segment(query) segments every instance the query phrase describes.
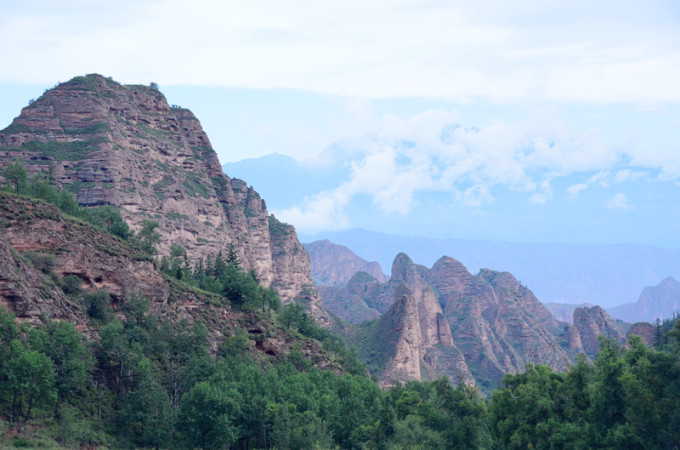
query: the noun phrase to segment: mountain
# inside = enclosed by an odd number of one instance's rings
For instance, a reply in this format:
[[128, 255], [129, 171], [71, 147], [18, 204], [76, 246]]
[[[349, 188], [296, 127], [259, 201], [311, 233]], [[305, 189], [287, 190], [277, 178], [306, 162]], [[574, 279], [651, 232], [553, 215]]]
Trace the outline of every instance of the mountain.
[[662, 320], [670, 318], [680, 313], [680, 282], [672, 277], [668, 277], [655, 286], [651, 287], [647, 287], [642, 290], [637, 302], [625, 304], [607, 309], [612, 316], [628, 322], [633, 322], [644, 321], [653, 323], [658, 319]]
[[274, 287], [285, 303], [297, 298], [305, 299], [313, 315], [322, 323], [329, 322], [312, 282], [308, 255], [298, 240], [293, 227], [282, 223], [268, 213], [265, 203], [254, 189], [241, 180], [225, 176], [210, 142], [197, 119], [188, 109], [169, 106], [163, 94], [151, 87], [136, 85], [123, 85], [99, 75], [78, 76], [49, 90], [22, 111], [10, 126], [0, 132], [0, 167], [15, 159], [20, 160], [32, 175], [43, 174], [59, 186], [75, 194], [79, 204], [87, 206], [111, 205], [117, 208], [125, 221], [135, 230], [141, 229], [144, 220], [158, 221], [161, 236], [160, 253], [166, 255], [173, 243], [185, 247], [191, 262], [232, 246], [246, 270], [254, 270], [263, 284]]
[[522, 371], [529, 364], [547, 364], [560, 371], [572, 364], [576, 355], [584, 353], [592, 360], [599, 350], [599, 335], [612, 338], [620, 345], [626, 344], [629, 334], [640, 334], [648, 344], [653, 343], [653, 330], [650, 324], [640, 323], [634, 325], [614, 320], [599, 306], [575, 308], [570, 323], [558, 321], [530, 290], [509, 273], [483, 269], [473, 276], [461, 262], [450, 257], [442, 257], [430, 268], [416, 264], [404, 252], [395, 256], [389, 281], [382, 283], [365, 272], [357, 272], [346, 285], [321, 287], [320, 292], [325, 306], [339, 317], [354, 325], [344, 330], [348, 340], [356, 347], [361, 358], [368, 362], [369, 368], [385, 387], [412, 379], [423, 380], [446, 376], [453, 380], [477, 386], [486, 393], [495, 388], [505, 374]]
[[443, 254], [454, 255], [467, 267], [474, 271], [486, 267], [509, 272], [531, 288], [544, 303], [589, 303], [608, 307], [636, 301], [638, 293], [647, 286], [653, 285], [670, 276], [680, 278], [680, 250], [672, 250], [634, 244], [608, 245], [580, 245], [533, 243], [518, 243], [453, 239], [441, 239], [413, 236], [400, 236], [355, 229], [347, 231], [319, 233], [315, 235], [300, 235], [304, 242], [323, 239], [345, 246], [365, 260], [374, 261], [388, 268], [397, 253], [406, 252], [416, 263], [430, 266]]
[[[495, 387], [504, 374], [523, 370], [527, 363], [548, 364], [561, 371], [571, 363], [567, 351], [560, 346], [560, 333], [564, 333], [565, 324], [558, 323], [531, 292], [510, 274], [486, 269], [474, 276], [461, 263], [450, 257], [441, 257], [431, 269], [414, 263], [407, 254], [401, 253], [393, 261], [390, 280], [383, 284], [367, 274], [358, 274], [343, 288], [329, 288], [321, 291], [324, 304], [331, 308], [327, 302], [329, 289], [333, 294], [329, 303], [342, 299], [346, 305], [346, 313], [358, 308], [361, 312], [381, 313], [381, 317], [371, 322], [356, 325], [349, 338], [384, 386], [413, 379], [423, 380], [446, 376], [453, 380], [474, 384], [487, 391]], [[352, 300], [362, 306], [352, 305]]]
[[621, 324], [620, 326], [610, 317], [604, 309], [598, 306], [595, 306], [590, 308], [586, 307], [578, 308], [574, 311], [573, 316], [574, 329], [578, 331], [578, 338], [577, 343], [571, 342], [570, 346], [575, 353], [584, 353], [593, 359], [599, 350], [599, 336], [603, 336], [615, 339], [618, 344], [623, 344], [626, 340], [626, 333], [627, 329], [630, 325]]
[[332, 286], [317, 286], [325, 308], [343, 320], [353, 324], [375, 319], [381, 316], [381, 312], [375, 308], [375, 299], [382, 287], [382, 283], [378, 280], [366, 272], [356, 272], [344, 287]]
[[303, 244], [309, 255], [312, 269], [312, 277], [316, 285], [331, 286], [340, 286], [344, 285], [353, 277], [356, 272], [365, 272], [381, 282], [385, 282], [385, 276], [380, 265], [376, 262], [368, 262], [362, 259], [345, 246], [334, 244], [327, 240], [321, 240], [306, 244]]

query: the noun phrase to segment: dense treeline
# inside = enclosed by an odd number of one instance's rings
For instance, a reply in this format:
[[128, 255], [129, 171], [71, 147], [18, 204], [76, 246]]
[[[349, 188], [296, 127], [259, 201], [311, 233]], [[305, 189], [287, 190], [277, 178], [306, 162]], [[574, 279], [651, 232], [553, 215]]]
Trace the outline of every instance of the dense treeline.
[[[215, 355], [208, 352], [207, 331], [203, 325], [172, 324], [148, 313], [148, 301], [135, 297], [126, 302], [122, 315], [101, 326], [99, 342], [89, 345], [70, 323], [49, 321], [41, 328], [18, 326], [13, 316], [0, 309], [0, 412], [6, 420], [5, 428], [29, 430], [25, 424], [42, 425], [44, 433], [65, 446], [100, 445], [115, 447], [248, 448], [401, 448], [405, 445], [438, 448], [490, 446], [491, 442], [486, 423], [486, 407], [474, 390], [464, 387], [454, 388], [446, 379], [430, 383], [412, 383], [383, 392], [366, 375], [317, 370], [296, 347], [278, 361], [263, 360], [253, 353], [246, 334], [238, 334], [224, 339]], [[16, 437], [13, 444], [37, 445], [39, 441]]]
[[126, 302], [121, 315], [101, 325], [99, 342], [89, 344], [70, 323], [47, 321], [40, 329], [18, 325], [13, 316], [0, 309], [0, 412], [4, 431], [23, 430], [7, 444], [39, 445], [34, 429], [42, 429], [43, 440], [53, 439], [65, 446], [100, 445], [115, 447], [233, 448], [499, 448], [680, 448], [680, 320], [666, 334], [666, 351], [650, 350], [634, 337], [628, 350], [605, 338], [594, 364], [582, 359], [566, 373], [555, 373], [547, 366], [529, 366], [524, 373], [505, 376], [503, 386], [485, 400], [472, 388], [452, 385], [447, 379], [410, 383], [382, 391], [365, 374], [339, 374], [314, 368], [297, 346], [277, 361], [257, 356], [244, 333], [225, 338], [215, 355], [208, 352], [207, 331], [203, 325], [174, 324], [148, 313], [148, 301], [134, 296]]
[[680, 353], [678, 345], [680, 334], [680, 320], [666, 338], [673, 348], [668, 351], [657, 351], [646, 347], [638, 336], [632, 336], [629, 349], [620, 348], [614, 340], [601, 338], [599, 353], [593, 365], [582, 358], [566, 373], [555, 373], [547, 366], [529, 366], [524, 373], [506, 376], [503, 381], [504, 386], [493, 393], [489, 405], [489, 421], [494, 435], [503, 448], [526, 448], [530, 446], [540, 448], [680, 448]]

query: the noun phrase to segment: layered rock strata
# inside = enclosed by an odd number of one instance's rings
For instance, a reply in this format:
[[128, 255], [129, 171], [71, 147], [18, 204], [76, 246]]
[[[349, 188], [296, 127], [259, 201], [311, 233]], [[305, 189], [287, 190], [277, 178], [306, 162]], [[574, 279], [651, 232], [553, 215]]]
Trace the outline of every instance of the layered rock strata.
[[222, 172], [217, 156], [197, 118], [187, 109], [171, 106], [157, 89], [145, 86], [123, 85], [98, 75], [88, 75], [60, 84], [26, 107], [10, 126], [0, 132], [0, 168], [13, 159], [20, 159], [32, 174], [42, 173], [60, 186], [74, 193], [79, 203], [88, 206], [112, 205], [118, 208], [125, 221], [135, 230], [140, 230], [143, 220], [157, 220], [162, 238], [159, 253], [167, 254], [172, 243], [185, 247], [191, 260], [216, 254], [231, 244], [238, 253], [245, 270], [255, 270], [263, 284], [274, 286], [284, 302], [303, 297], [321, 324], [328, 321], [312, 281], [309, 259], [293, 228], [269, 215], [265, 203], [256, 192], [243, 181], [229, 178]]

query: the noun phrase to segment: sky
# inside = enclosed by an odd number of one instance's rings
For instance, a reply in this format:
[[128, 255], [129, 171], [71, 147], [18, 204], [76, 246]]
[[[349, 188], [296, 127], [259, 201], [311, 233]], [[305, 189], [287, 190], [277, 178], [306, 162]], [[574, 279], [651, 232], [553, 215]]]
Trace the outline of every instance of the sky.
[[0, 128], [8, 125], [28, 101], [59, 82], [87, 73], [99, 73], [126, 84], [157, 82], [170, 103], [189, 108], [199, 117], [223, 164], [275, 153], [290, 156], [312, 171], [336, 167], [346, 178], [285, 205], [268, 205], [280, 217], [307, 233], [356, 227], [451, 237], [587, 243], [637, 242], [680, 249], [680, 130], [680, 1], [597, 1], [480, 0], [470, 1], [411, 0], [275, 1], [84, 0], [0, 2]]

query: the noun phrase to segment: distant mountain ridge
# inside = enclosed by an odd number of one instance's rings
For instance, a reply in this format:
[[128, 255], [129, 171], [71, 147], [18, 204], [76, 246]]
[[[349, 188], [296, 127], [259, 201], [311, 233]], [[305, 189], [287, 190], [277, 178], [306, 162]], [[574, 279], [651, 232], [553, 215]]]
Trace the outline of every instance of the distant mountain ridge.
[[644, 288], [658, 283], [669, 276], [680, 278], [680, 251], [635, 244], [607, 245], [581, 245], [474, 241], [454, 239], [440, 239], [412, 236], [407, 237], [356, 229], [347, 231], [319, 233], [313, 236], [301, 234], [300, 238], [304, 243], [319, 239], [326, 239], [349, 248], [363, 259], [376, 261], [384, 267], [389, 267], [396, 253], [405, 252], [417, 263], [430, 266], [443, 254], [453, 255], [473, 272], [484, 267], [492, 267], [497, 270], [510, 272], [525, 284], [531, 287], [541, 301], [547, 303], [597, 304], [607, 308], [622, 304], [635, 302], [639, 294]]
[[619, 306], [608, 309], [609, 313], [614, 317], [625, 321], [632, 322], [644, 321], [653, 323], [657, 320], [670, 319], [676, 314], [680, 314], [680, 282], [672, 277], [668, 277], [655, 286], [647, 287], [641, 292], [637, 302], [624, 304]]
[[582, 308], [584, 307], [591, 308], [596, 305], [589, 303], [576, 304], [554, 303], [544, 303], [544, 305], [551, 313], [557, 320], [568, 323], [573, 323], [573, 317], [574, 311], [578, 308]]
[[310, 256], [312, 268], [312, 278], [317, 286], [340, 286], [344, 285], [358, 272], [366, 272], [381, 282], [385, 282], [385, 276], [379, 263], [366, 261], [359, 257], [345, 246], [334, 244], [327, 240], [322, 240], [309, 243], [303, 245]]

